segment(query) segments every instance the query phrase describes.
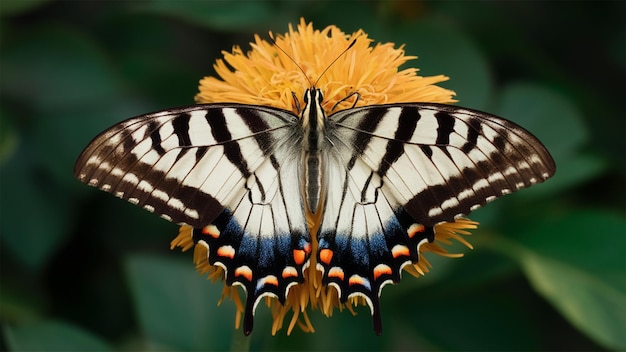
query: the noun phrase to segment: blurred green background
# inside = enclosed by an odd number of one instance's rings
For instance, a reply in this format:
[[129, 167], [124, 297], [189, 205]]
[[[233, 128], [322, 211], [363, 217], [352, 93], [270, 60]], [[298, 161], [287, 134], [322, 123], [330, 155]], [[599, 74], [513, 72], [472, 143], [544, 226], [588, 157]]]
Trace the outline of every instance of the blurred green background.
[[[6, 1], [0, 2], [0, 275], [0, 350], [217, 350], [247, 348], [258, 350], [626, 350], [625, 92], [625, 2], [602, 2], [296, 1], [218, 2], [180, 1], [76, 2], [36, 0]], [[375, 41], [405, 43], [407, 54], [420, 56], [410, 64], [420, 68], [423, 75], [446, 74], [452, 78], [442, 86], [455, 90], [461, 105], [495, 113], [522, 124], [546, 143], [557, 163], [557, 175], [545, 184], [503, 198], [471, 215], [483, 224], [470, 239], [476, 249], [450, 248], [467, 253], [461, 260], [428, 256], [434, 267], [430, 274], [417, 280], [407, 274], [400, 285], [385, 288], [382, 298], [384, 336], [373, 335], [368, 308], [360, 308], [355, 318], [345, 311], [327, 319], [317, 312], [310, 314], [317, 332], [270, 335], [271, 317], [263, 304], [258, 307], [255, 330], [248, 340], [234, 329], [234, 305], [229, 301], [216, 307], [222, 288], [195, 273], [191, 254], [167, 249], [178, 228], [145, 211], [78, 182], [72, 175], [73, 162], [92, 137], [108, 126], [138, 114], [192, 103], [200, 77], [213, 74], [212, 63], [236, 43], [248, 49], [254, 33], [285, 33], [288, 23], [296, 24], [302, 15], [319, 29], [334, 23], [348, 33], [363, 28]]]

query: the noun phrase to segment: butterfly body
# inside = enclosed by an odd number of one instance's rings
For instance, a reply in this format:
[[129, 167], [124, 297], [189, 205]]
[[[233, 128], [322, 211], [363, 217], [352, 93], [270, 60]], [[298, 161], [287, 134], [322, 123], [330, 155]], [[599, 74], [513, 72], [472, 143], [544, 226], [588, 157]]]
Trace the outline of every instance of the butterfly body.
[[[419, 261], [419, 245], [434, 240], [434, 226], [440, 222], [451, 221], [500, 196], [545, 180], [555, 172], [554, 162], [543, 145], [527, 131], [512, 122], [478, 111], [440, 104], [411, 103], [367, 106], [339, 111], [329, 115], [322, 108], [323, 96], [317, 88], [305, 91], [301, 116], [276, 108], [231, 103], [198, 105], [143, 115], [117, 124], [96, 137], [79, 157], [74, 171], [78, 179], [154, 212], [171, 221], [192, 226], [194, 243], [207, 247], [209, 264], [224, 268], [226, 284], [243, 286], [247, 294], [243, 329], [247, 335], [252, 330], [254, 310], [261, 298], [270, 295], [284, 303], [290, 287], [304, 281], [304, 270], [319, 270], [322, 274], [322, 283], [334, 287], [341, 302], [355, 296], [363, 297], [370, 307], [376, 332], [382, 332], [379, 298], [383, 285], [399, 282], [403, 266]], [[313, 214], [321, 216], [315, 233], [311, 233], [306, 219]], [[313, 255], [317, 266], [309, 268]]]
[[304, 175], [301, 179], [305, 181], [303, 187], [308, 211], [315, 213], [318, 209], [322, 187], [323, 176], [322, 172], [323, 158], [322, 148], [325, 146], [325, 137], [326, 115], [321, 107], [323, 96], [321, 92], [317, 89], [310, 89], [305, 92], [304, 99], [305, 107], [301, 115], [300, 123], [303, 129], [303, 139], [302, 143]]

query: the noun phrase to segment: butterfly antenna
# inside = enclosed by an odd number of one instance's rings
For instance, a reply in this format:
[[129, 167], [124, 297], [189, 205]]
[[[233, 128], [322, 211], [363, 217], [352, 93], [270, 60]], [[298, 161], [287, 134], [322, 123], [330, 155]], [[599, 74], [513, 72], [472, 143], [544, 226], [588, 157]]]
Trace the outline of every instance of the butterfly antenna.
[[340, 53], [324, 70], [319, 76], [315, 82], [314, 87], [315, 87], [321, 78], [339, 59], [340, 58], [348, 52], [348, 50], [352, 48], [356, 42], [357, 38], [355, 38], [349, 45], [349, 46]]
[[340, 58], [350, 49], [353, 47], [356, 42], [357, 38], [353, 39], [353, 40], [346, 49], [345, 49], [327, 66], [314, 83], [311, 81], [302, 68], [288, 53], [277, 44], [274, 37], [272, 32], [269, 32], [269, 36], [271, 41], [273, 45], [277, 48], [289, 58], [303, 74], [312, 87], [316, 87], [316, 86], [320, 79], [334, 64]]
[[278, 45], [274, 37], [272, 32], [269, 32], [269, 36], [271, 41], [273, 45], [277, 48], [294, 63], [297, 68], [301, 71], [306, 79], [313, 88], [313, 83], [306, 74], [304, 70], [302, 68], [283, 48]]

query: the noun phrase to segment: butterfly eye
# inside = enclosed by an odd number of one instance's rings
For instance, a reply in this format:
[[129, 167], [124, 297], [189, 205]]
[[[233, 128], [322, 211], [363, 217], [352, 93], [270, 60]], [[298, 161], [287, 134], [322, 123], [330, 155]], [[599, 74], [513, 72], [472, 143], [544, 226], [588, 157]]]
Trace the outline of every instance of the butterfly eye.
[[305, 93], [303, 97], [303, 99], [306, 105], [307, 104], [309, 103], [309, 97], [310, 91], [309, 91]]

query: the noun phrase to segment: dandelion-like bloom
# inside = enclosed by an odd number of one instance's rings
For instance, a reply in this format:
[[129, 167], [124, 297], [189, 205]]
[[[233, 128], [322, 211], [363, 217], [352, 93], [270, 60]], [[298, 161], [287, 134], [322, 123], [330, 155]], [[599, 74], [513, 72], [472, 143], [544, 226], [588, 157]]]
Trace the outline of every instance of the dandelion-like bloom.
[[[393, 43], [375, 44], [361, 29], [349, 36], [333, 25], [321, 30], [314, 30], [312, 25], [301, 20], [296, 30], [290, 25], [288, 33], [276, 37], [274, 44], [256, 36], [251, 51], [244, 54], [240, 47], [234, 47], [232, 52], [223, 52], [224, 58], [218, 60], [214, 67], [219, 77], [206, 77], [200, 81], [199, 92], [196, 97], [197, 103], [211, 103], [232, 102], [281, 108], [299, 114], [298, 107], [305, 106], [304, 102], [294, 102], [294, 97], [300, 99], [313, 81], [324, 96], [323, 108], [330, 113], [357, 106], [390, 103], [415, 102], [446, 103], [454, 102], [454, 92], [435, 85], [448, 79], [443, 75], [420, 77], [416, 68], [399, 69], [401, 65], [417, 57], [406, 56], [402, 47], [396, 48]], [[274, 319], [272, 335], [282, 327], [288, 312], [294, 312], [288, 324], [288, 335], [296, 324], [304, 331], [311, 332], [315, 331], [307, 315], [307, 308], [320, 310], [329, 317], [335, 308], [347, 309], [354, 314], [353, 306], [367, 303], [363, 296], [351, 296], [344, 305], [339, 301], [337, 289], [322, 283], [322, 273], [316, 269], [316, 255], [311, 255], [309, 264], [304, 273], [304, 282], [291, 286], [284, 304], [272, 297], [266, 297], [266, 303], [270, 308]], [[453, 223], [442, 223], [434, 227], [434, 240], [419, 246], [419, 261], [402, 268], [417, 277], [428, 272], [430, 266], [421, 253], [430, 252], [451, 257], [461, 256], [457, 254], [450, 254], [439, 244], [449, 244], [452, 239], [472, 248], [461, 236], [469, 234], [466, 230], [476, 228], [478, 223], [464, 219], [460, 219]], [[208, 251], [205, 246], [195, 245], [194, 252], [194, 261], [199, 272], [207, 274], [212, 281], [223, 280], [225, 273], [222, 267], [211, 265], [208, 260]], [[182, 225], [178, 236], [172, 242], [172, 248], [180, 246], [184, 251], [194, 247], [193, 228]], [[240, 326], [244, 308], [237, 289], [225, 284], [222, 297], [233, 298], [237, 308], [236, 327]], [[316, 234], [321, 222], [321, 211], [316, 214], [306, 213], [310, 234]], [[317, 242], [313, 235], [311, 253], [317, 253]], [[356, 42], [346, 53], [345, 50], [356, 37]]]

